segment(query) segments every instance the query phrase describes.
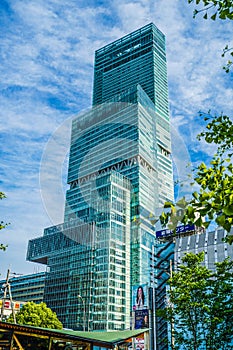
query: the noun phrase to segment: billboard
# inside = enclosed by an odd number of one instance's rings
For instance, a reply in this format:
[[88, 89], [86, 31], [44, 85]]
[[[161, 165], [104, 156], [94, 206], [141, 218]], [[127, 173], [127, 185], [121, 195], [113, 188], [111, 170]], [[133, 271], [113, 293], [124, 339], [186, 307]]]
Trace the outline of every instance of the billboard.
[[17, 312], [21, 309], [26, 302], [18, 301], [11, 301], [7, 299], [5, 300], [0, 299], [0, 313], [2, 312], [3, 315], [8, 316], [12, 313], [12, 305], [14, 310], [16, 312]]
[[134, 349], [137, 350], [143, 350], [145, 349], [145, 345], [144, 338], [143, 336], [139, 336], [135, 338], [134, 341]]
[[133, 310], [148, 308], [148, 288], [147, 284], [143, 284], [141, 285], [133, 286], [132, 291], [132, 302]]
[[141, 310], [135, 310], [135, 329], [149, 328], [149, 311], [148, 309], [145, 309]]

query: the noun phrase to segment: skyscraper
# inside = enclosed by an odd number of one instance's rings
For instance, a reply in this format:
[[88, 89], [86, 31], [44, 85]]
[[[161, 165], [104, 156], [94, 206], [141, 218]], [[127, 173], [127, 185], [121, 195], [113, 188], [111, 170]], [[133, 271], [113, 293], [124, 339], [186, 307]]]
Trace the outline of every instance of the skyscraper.
[[95, 56], [94, 78], [93, 101], [93, 105], [100, 104], [110, 100], [116, 95], [126, 91], [131, 87], [139, 84], [153, 103], [155, 111], [156, 137], [154, 134], [154, 139], [156, 143], [157, 163], [157, 167], [159, 182], [159, 188], [158, 195], [159, 205], [162, 206], [167, 199], [173, 199], [173, 183], [171, 162], [170, 155], [171, 149], [168, 98], [167, 70], [166, 59], [165, 35], [152, 23], [136, 31], [96, 51]]
[[132, 306], [131, 293], [132, 287], [141, 284], [150, 284], [151, 254], [156, 239], [154, 230], [153, 219], [157, 208], [161, 207], [165, 200], [173, 200], [173, 188], [169, 115], [168, 110], [168, 93], [166, 68], [165, 37], [152, 23], [142, 28], [96, 51], [95, 56], [93, 106], [90, 110], [74, 118], [72, 128], [68, 176], [69, 189], [66, 195], [64, 223], [44, 230], [44, 236], [29, 241], [27, 260], [44, 263], [49, 267], [45, 287], [45, 301], [56, 313], [66, 327], [78, 329], [95, 330], [125, 329], [130, 327], [130, 315]]

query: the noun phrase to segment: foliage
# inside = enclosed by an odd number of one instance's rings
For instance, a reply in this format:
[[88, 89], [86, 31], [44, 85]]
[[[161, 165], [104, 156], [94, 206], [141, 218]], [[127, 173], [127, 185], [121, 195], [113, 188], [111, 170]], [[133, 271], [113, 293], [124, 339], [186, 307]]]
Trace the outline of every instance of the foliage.
[[[193, 12], [193, 16], [194, 18], [200, 13], [204, 13], [203, 18], [206, 19], [210, 18], [211, 19], [215, 21], [217, 17], [218, 18], [222, 20], [226, 20], [227, 19], [232, 20], [233, 18], [233, 4], [232, 0], [188, 0], [188, 3], [194, 3], [199, 6], [201, 6], [199, 9], [195, 8]], [[233, 53], [233, 47], [229, 48], [227, 44], [223, 51], [222, 57], [224, 57], [227, 55], [230, 56], [226, 64], [223, 68], [226, 72], [226, 73], [230, 73], [229, 72], [233, 63], [232, 61]]]
[[[207, 113], [204, 120], [209, 121], [205, 130], [197, 138], [204, 138], [207, 143], [213, 143], [217, 145], [217, 153], [212, 157], [209, 167], [202, 161], [195, 171], [193, 184], [199, 185], [200, 190], [193, 192], [190, 200], [185, 199], [184, 197], [175, 204], [167, 201], [163, 207], [170, 208], [169, 212], [164, 213], [160, 216], [160, 220], [163, 225], [167, 225], [171, 229], [175, 229], [178, 223], [187, 224], [194, 224], [198, 227], [208, 227], [213, 219], [217, 225], [221, 226], [229, 233], [233, 223], [233, 167], [232, 163], [233, 139], [233, 124], [228, 116], [222, 115], [213, 117]], [[226, 240], [230, 243], [233, 243], [233, 235], [229, 235]]]
[[[213, 118], [209, 112], [208, 114], [204, 115], [204, 120], [209, 122], [206, 126], [207, 130], [198, 135], [198, 137], [199, 141], [202, 137], [204, 137], [206, 142], [212, 144], [210, 143], [214, 143], [219, 146], [218, 147], [218, 155], [223, 156], [225, 152], [232, 151], [233, 151], [233, 124], [229, 117], [225, 115], [216, 116]], [[232, 153], [228, 153], [228, 157], [232, 157]], [[204, 114], [200, 113], [201, 117]]]
[[216, 263], [216, 270], [214, 273], [202, 265], [204, 258], [204, 253], [202, 252], [196, 255], [192, 253], [187, 253], [182, 260], [183, 264], [179, 266], [179, 271], [173, 273], [169, 281], [170, 287], [168, 294], [169, 302], [164, 310], [159, 310], [158, 314], [175, 325], [173, 332], [174, 335], [175, 349], [180, 349], [182, 345], [186, 349], [194, 350], [203, 349], [209, 350], [229, 349], [229, 344], [233, 339], [232, 329], [233, 325], [233, 294], [232, 290], [233, 284], [233, 261], [226, 259], [220, 263]]
[[[203, 18], [206, 19], [208, 18], [208, 13], [211, 12], [211, 16], [210, 18], [215, 21], [217, 17], [224, 20], [227, 19], [233, 20], [233, 5], [232, 0], [188, 0], [188, 3], [196, 3], [194, 4], [204, 6], [199, 9], [196, 8], [193, 13], [194, 18], [197, 14], [201, 12], [204, 12]], [[211, 11], [213, 10], [213, 14]]]
[[[8, 224], [6, 224], [2, 221], [0, 221], [0, 230], [4, 229], [7, 225]], [[5, 198], [6, 198], [5, 194], [2, 192], [0, 192], [0, 198], [1, 200]], [[0, 250], [6, 250], [6, 247], [8, 247], [0, 243]]]
[[[62, 324], [58, 319], [56, 313], [46, 306], [46, 304], [44, 303], [37, 304], [33, 302], [27, 302], [21, 309], [17, 314], [16, 312], [16, 320], [17, 324], [28, 325], [45, 328], [54, 329], [62, 329]], [[7, 320], [7, 321], [12, 323], [14, 322], [12, 314]]]
[[[222, 114], [214, 117], [209, 112], [204, 115], [204, 120], [208, 122], [204, 131], [197, 137], [200, 141], [201, 137], [208, 143], [217, 145], [217, 152], [212, 158], [209, 167], [202, 161], [197, 168], [193, 170], [194, 174], [194, 182], [190, 183], [190, 186], [196, 185], [201, 189], [198, 191], [193, 191], [191, 199], [187, 200], [184, 196], [176, 204], [169, 202], [165, 203], [164, 208], [168, 208], [171, 210], [162, 213], [160, 217], [160, 221], [164, 227], [168, 224], [169, 228], [174, 230], [179, 223], [184, 224], [194, 224], [198, 227], [203, 227], [207, 228], [213, 219], [218, 225], [223, 227], [229, 233], [233, 223], [233, 168], [232, 164], [233, 146], [233, 124], [230, 117]], [[195, 3], [199, 8], [194, 10], [194, 18], [199, 12], [204, 12], [204, 18], [208, 19], [208, 14], [214, 12], [210, 17], [213, 21], [217, 17], [220, 19], [233, 19], [233, 5], [232, 1], [202, 0], [188, 0], [188, 3]], [[233, 55], [233, 50], [227, 46], [223, 51], [223, 55], [228, 54]], [[229, 61], [224, 68], [228, 73], [233, 62]], [[233, 236], [231, 235], [226, 238], [229, 243], [233, 243]]]
[[222, 57], [225, 57], [226, 55], [230, 56], [230, 57], [227, 62], [226, 66], [223, 67], [223, 69], [227, 72], [225, 73], [229, 73], [232, 65], [233, 65], [232, 58], [233, 54], [233, 50], [232, 46], [230, 49], [227, 44], [226, 46], [223, 50]]

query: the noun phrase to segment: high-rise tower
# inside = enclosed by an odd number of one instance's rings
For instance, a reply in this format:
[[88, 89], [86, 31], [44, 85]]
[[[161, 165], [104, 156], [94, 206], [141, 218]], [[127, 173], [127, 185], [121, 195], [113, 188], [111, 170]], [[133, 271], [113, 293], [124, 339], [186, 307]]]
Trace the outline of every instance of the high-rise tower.
[[155, 240], [155, 233], [152, 219], [156, 210], [166, 200], [173, 200], [172, 164], [170, 157], [171, 150], [166, 67], [165, 42], [164, 36], [152, 23], [96, 51], [94, 80], [93, 109], [73, 119], [68, 175], [68, 183], [70, 187], [67, 192], [63, 224], [45, 229], [44, 236], [30, 241], [28, 249], [28, 260], [40, 262], [48, 265], [49, 271], [46, 281], [45, 300], [50, 307], [56, 311], [64, 326], [71, 328], [83, 328], [87, 330], [109, 329], [124, 329], [130, 327], [131, 297], [131, 286], [150, 283], [151, 254]]
[[157, 154], [157, 167], [159, 182], [159, 206], [163, 206], [164, 202], [168, 199], [173, 199], [173, 186], [172, 169], [170, 155], [171, 149], [168, 98], [167, 68], [166, 59], [165, 35], [152, 23], [151, 23], [96, 51], [95, 56], [94, 78], [93, 101], [93, 105], [100, 104], [110, 100], [116, 95], [126, 91], [131, 87], [139, 84], [154, 104], [156, 117], [156, 134], [155, 141], [157, 144], [156, 150]]

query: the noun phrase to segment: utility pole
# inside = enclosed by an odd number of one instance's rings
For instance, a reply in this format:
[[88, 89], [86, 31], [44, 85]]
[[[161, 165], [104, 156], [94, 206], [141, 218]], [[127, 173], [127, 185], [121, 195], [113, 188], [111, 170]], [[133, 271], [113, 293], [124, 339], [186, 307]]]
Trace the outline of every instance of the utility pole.
[[[171, 325], [171, 346], [172, 350], [175, 350], [175, 344], [174, 329], [174, 321], [173, 314], [172, 312]], [[173, 273], [172, 268], [173, 268], [172, 264], [172, 260], [170, 258], [170, 279], [172, 279], [172, 271]], [[170, 283], [170, 295], [172, 290], [171, 285], [171, 281]], [[173, 312], [173, 305], [171, 302], [171, 306]]]
[[3, 321], [4, 315], [5, 301], [7, 297], [7, 292], [8, 292], [10, 300], [12, 313], [14, 321], [15, 324], [16, 322], [16, 320], [14, 308], [14, 304], [12, 298], [11, 289], [9, 281], [10, 275], [10, 271], [8, 268], [7, 272], [6, 283], [3, 285], [4, 289], [4, 295], [2, 300], [1, 317], [1, 321]]
[[153, 324], [153, 349], [156, 350], [157, 348], [157, 337], [156, 326], [157, 328], [156, 321], [156, 299], [155, 295], [156, 291], [155, 282], [157, 285], [157, 281], [155, 281], [155, 247], [153, 244], [152, 249], [152, 259], [153, 263], [152, 266], [153, 271], [152, 269], [153, 275], [152, 273], [153, 278], [152, 293], [153, 293], [152, 298], [152, 306]]

